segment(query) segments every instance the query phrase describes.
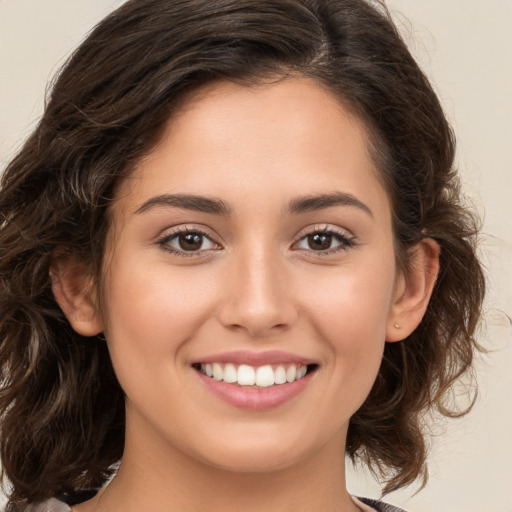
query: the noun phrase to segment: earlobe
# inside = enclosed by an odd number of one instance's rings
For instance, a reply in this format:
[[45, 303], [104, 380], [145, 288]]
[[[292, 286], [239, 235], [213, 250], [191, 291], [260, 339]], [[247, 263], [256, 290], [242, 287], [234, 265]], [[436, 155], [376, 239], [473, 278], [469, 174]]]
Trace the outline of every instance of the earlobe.
[[50, 271], [53, 292], [57, 302], [76, 332], [84, 336], [94, 336], [103, 331], [103, 324], [101, 320], [97, 303], [96, 291], [86, 265], [71, 257], [58, 257], [53, 260]]
[[437, 242], [432, 239], [424, 239], [410, 249], [410, 265], [406, 274], [400, 274], [397, 279], [393, 301], [388, 319], [386, 333], [386, 341], [393, 342], [403, 340], [413, 332], [421, 321], [427, 309], [439, 271], [439, 262], [440, 248]]

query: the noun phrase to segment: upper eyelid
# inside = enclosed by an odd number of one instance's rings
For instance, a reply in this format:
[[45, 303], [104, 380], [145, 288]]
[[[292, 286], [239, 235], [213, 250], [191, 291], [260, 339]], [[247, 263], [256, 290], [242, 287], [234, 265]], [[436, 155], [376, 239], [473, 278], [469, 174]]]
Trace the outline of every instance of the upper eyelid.
[[[177, 227], [174, 231], [166, 232], [157, 239], [156, 245], [170, 253], [174, 253], [174, 255], [181, 257], [193, 257], [198, 258], [205, 255], [204, 253], [225, 248], [211, 236], [204, 232], [202, 229], [186, 227]], [[215, 248], [203, 249], [195, 251], [188, 251], [181, 249], [171, 247], [171, 241], [183, 233], [197, 233], [209, 240], [212, 244], [216, 246]]]
[[194, 225], [179, 225], [177, 226], [169, 227], [163, 230], [157, 237], [158, 241], [161, 241], [183, 233], [198, 233], [206, 237], [210, 240], [220, 245], [220, 242], [218, 242], [215, 235], [211, 234], [209, 229], [200, 226]]
[[[173, 252], [177, 255], [193, 257], [197, 257], [213, 250], [217, 251], [224, 249], [223, 245], [219, 243], [216, 239], [200, 229], [194, 228], [179, 228], [172, 231], [168, 231], [158, 237], [155, 243], [157, 246], [169, 252]], [[195, 251], [188, 251], [176, 248], [171, 248], [171, 242], [177, 237], [184, 233], [198, 233], [204, 237], [216, 247], [207, 249], [202, 249]]]
[[355, 235], [349, 229], [338, 226], [326, 224], [315, 224], [303, 228], [297, 232], [295, 236], [295, 240], [300, 240], [306, 236], [312, 233], [322, 232], [331, 233], [336, 233], [350, 239], [356, 239]]
[[[180, 234], [189, 232], [198, 233], [207, 238], [212, 242], [223, 248], [224, 242], [220, 242], [219, 239], [222, 240], [221, 236], [211, 234], [209, 229], [200, 225], [195, 225], [179, 225], [167, 228], [157, 237], [157, 243], [162, 243]], [[350, 230], [338, 226], [326, 224], [315, 224], [303, 228], [297, 232], [293, 239], [292, 246], [296, 244], [309, 235], [313, 233], [330, 233], [337, 234], [351, 241], [355, 241], [356, 237]]]
[[[349, 229], [329, 224], [321, 223], [317, 223], [313, 225], [309, 225], [298, 230], [294, 236], [296, 238], [300, 236], [304, 236], [309, 233], [316, 232], [339, 232], [343, 234], [347, 234], [349, 236], [355, 236]], [[165, 234], [158, 236], [165, 236], [185, 232], [199, 232], [207, 236], [212, 236], [210, 233], [211, 229], [200, 224], [178, 224], [174, 226], [169, 226], [160, 232]]]
[[[342, 240], [342, 245], [349, 246], [356, 245], [356, 240], [355, 236], [350, 235], [334, 230], [318, 230], [314, 231], [308, 232], [298, 238], [293, 242], [292, 247], [295, 246], [312, 234], [323, 233], [331, 235]], [[318, 253], [321, 251], [313, 251]], [[325, 250], [330, 251], [331, 249]]]
[[[345, 251], [351, 248], [356, 248], [359, 244], [356, 235], [349, 230], [339, 226], [324, 224], [318, 224], [314, 226], [309, 226], [300, 231], [296, 236], [291, 246], [291, 250], [301, 250], [317, 257], [339, 254], [340, 251]], [[292, 249], [307, 237], [315, 233], [328, 233], [343, 239], [339, 247], [327, 249], [320, 251], [316, 251], [305, 249]]]

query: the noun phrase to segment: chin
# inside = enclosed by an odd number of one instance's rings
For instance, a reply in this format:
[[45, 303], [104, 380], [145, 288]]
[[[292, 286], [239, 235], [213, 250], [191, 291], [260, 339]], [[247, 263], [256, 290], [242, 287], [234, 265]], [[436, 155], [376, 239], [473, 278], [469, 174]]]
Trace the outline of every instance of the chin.
[[211, 465], [219, 469], [230, 472], [241, 474], [268, 473], [273, 473], [285, 470], [299, 463], [300, 459], [296, 456], [284, 457], [275, 456], [275, 453], [271, 456], [266, 456], [259, 453], [257, 457], [253, 456], [256, 454], [236, 454], [222, 460], [211, 461]]
[[298, 451], [296, 445], [293, 449], [285, 447], [281, 443], [279, 448], [275, 443], [270, 443], [263, 446], [260, 444], [249, 446], [230, 446], [217, 445], [215, 450], [209, 450], [206, 457], [202, 459], [209, 465], [224, 471], [240, 473], [270, 473], [284, 470], [297, 464], [305, 455]]

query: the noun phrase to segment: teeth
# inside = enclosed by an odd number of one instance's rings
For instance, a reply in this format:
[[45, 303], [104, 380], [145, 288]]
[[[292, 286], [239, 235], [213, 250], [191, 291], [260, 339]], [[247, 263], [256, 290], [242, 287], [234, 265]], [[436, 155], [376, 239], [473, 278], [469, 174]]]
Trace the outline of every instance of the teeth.
[[296, 378], [297, 374], [297, 370], [296, 366], [292, 365], [291, 365], [286, 372], [286, 379], [288, 383], [293, 382]]
[[212, 367], [213, 373], [213, 377], [214, 379], [219, 381], [223, 379], [223, 370], [219, 363], [213, 363]]
[[274, 385], [275, 381], [274, 371], [270, 365], [265, 365], [267, 366], [258, 367], [256, 373], [256, 385], [260, 387], [266, 387]]
[[237, 380], [240, 385], [244, 385], [248, 386], [255, 385], [255, 370], [251, 366], [245, 365], [240, 365], [238, 369], [237, 376]]
[[226, 364], [226, 365], [224, 369], [222, 380], [223, 380], [228, 383], [234, 383], [238, 381], [238, 377], [236, 367], [232, 364]]
[[283, 384], [287, 382], [286, 377], [286, 372], [285, 367], [281, 365], [276, 368], [276, 369], [274, 373], [274, 378], [275, 384]]
[[236, 383], [241, 386], [247, 386], [268, 387], [277, 384], [281, 384], [290, 383], [303, 378], [307, 372], [307, 366], [298, 364], [282, 365], [275, 366], [267, 365], [256, 367], [242, 364], [237, 367], [231, 363], [224, 364], [220, 363], [208, 363], [201, 364], [200, 368], [202, 373], [218, 381], [221, 380], [228, 383]]

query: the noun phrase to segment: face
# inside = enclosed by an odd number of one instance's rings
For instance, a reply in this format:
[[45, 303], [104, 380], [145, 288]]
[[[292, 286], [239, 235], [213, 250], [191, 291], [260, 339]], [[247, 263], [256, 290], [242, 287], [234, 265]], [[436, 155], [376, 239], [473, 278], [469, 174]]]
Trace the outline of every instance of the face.
[[370, 157], [364, 127], [333, 95], [309, 80], [290, 79], [275, 84], [245, 87], [223, 82], [211, 84], [196, 92], [170, 121], [160, 143], [119, 188], [112, 212], [113, 226], [108, 240], [102, 290], [101, 321], [118, 379], [127, 396], [127, 443], [175, 451], [202, 463], [239, 471], [267, 471], [294, 465], [323, 450], [335, 450], [341, 461], [349, 419], [365, 400], [376, 377], [400, 288], [395, 262], [389, 202]]

